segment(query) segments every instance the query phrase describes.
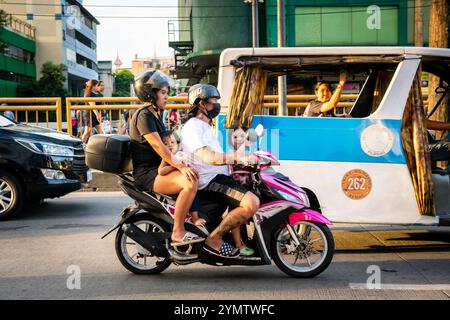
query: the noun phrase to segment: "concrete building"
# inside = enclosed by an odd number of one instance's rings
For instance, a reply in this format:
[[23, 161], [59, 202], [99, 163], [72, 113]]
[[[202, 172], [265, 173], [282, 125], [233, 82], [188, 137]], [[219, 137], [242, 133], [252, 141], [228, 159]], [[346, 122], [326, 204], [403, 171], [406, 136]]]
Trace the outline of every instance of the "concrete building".
[[154, 54], [153, 58], [148, 57], [144, 57], [140, 58], [136, 53], [132, 62], [132, 66], [131, 70], [134, 75], [137, 75], [145, 71], [150, 70], [155, 70], [157, 69], [167, 73], [174, 65], [174, 61], [173, 57], [159, 57]]
[[29, 82], [36, 79], [36, 70], [35, 57], [36, 51], [35, 28], [26, 22], [9, 15], [8, 14], [6, 25], [0, 28], [0, 42], [5, 44], [4, 52], [0, 54], [0, 97], [15, 97], [17, 88], [21, 84]]
[[[286, 16], [286, 47], [311, 46], [414, 46], [414, 14], [415, 0], [379, 0], [375, 1], [359, 0], [342, 1], [338, 0], [286, 0], [285, 12]], [[262, 30], [266, 35], [266, 42], [261, 46], [273, 47], [277, 46], [277, 0], [264, 0], [265, 12], [261, 18], [266, 22], [266, 30]], [[422, 0], [424, 35], [424, 43], [428, 45], [428, 31], [430, 4], [430, 0]]]
[[[286, 47], [317, 46], [414, 46], [414, 0], [379, 0], [375, 1], [361, 0], [285, 0]], [[169, 21], [169, 46], [175, 50], [175, 74], [178, 79], [188, 79], [188, 85], [200, 82], [217, 84], [217, 69], [220, 54], [225, 48], [236, 47], [252, 47], [252, 28], [251, 5], [245, 4], [243, 0], [230, 0], [225, 2], [220, 0], [179, 0], [178, 20]], [[277, 0], [265, 0], [259, 4], [259, 47], [277, 47]], [[428, 31], [430, 4], [431, 0], [422, 0], [424, 44], [428, 46]]]
[[96, 46], [96, 28], [99, 22], [78, 0], [36, 0], [30, 1], [16, 0], [0, 1], [0, 7], [18, 18], [25, 20], [36, 29], [36, 53], [35, 60], [39, 79], [39, 71], [44, 63], [50, 61], [56, 64], [62, 63], [67, 66], [66, 82], [65, 86], [70, 95], [78, 95], [83, 91], [86, 81], [90, 79], [98, 79], [98, 72]]
[[114, 90], [114, 74], [112, 68], [112, 61], [98, 61], [98, 66], [99, 80], [103, 81], [105, 85], [105, 89], [103, 93], [104, 97], [111, 97]]
[[178, 79], [188, 79], [187, 86], [200, 82], [216, 84], [217, 80], [218, 66], [220, 54], [225, 48], [234, 47], [246, 47], [251, 46], [251, 6], [246, 5], [242, 0], [179, 0], [179, 9], [178, 20], [169, 21], [169, 46], [175, 50], [175, 74]]

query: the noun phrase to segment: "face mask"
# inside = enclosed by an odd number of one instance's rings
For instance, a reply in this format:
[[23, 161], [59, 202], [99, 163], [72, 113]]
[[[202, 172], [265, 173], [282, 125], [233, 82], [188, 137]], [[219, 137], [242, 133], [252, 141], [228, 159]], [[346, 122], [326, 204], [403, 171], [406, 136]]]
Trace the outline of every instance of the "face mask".
[[211, 110], [205, 110], [207, 111], [203, 113], [211, 120], [216, 117], [220, 114], [221, 107], [220, 103], [212, 103], [213, 107], [213, 109]]

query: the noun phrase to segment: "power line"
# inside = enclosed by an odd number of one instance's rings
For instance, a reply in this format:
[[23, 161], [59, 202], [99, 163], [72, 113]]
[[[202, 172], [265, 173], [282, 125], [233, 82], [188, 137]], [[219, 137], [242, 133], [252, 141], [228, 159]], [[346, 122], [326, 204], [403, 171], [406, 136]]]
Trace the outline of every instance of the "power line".
[[[96, 19], [175, 19], [179, 21], [188, 21], [191, 19], [204, 19], [227, 18], [248, 18], [250, 15], [218, 15], [214, 16], [208, 15], [203, 16], [193, 16], [189, 18], [181, 18], [174, 16], [95, 16]], [[321, 12], [320, 14], [323, 15], [346, 13], [367, 12], [367, 9], [362, 10], [353, 10], [349, 6], [349, 9], [344, 11]], [[294, 13], [290, 14], [286, 14], [286, 16], [309, 16], [316, 15], [319, 13]], [[431, 7], [431, 5], [422, 5], [420, 6], [409, 6], [401, 9], [425, 8]], [[54, 14], [33, 14], [33, 16], [40, 17], [54, 17]], [[380, 11], [388, 11], [399, 10], [400, 8], [397, 7], [393, 8], [380, 8]], [[21, 16], [27, 16], [27, 14], [21, 13], [12, 13], [12, 15]], [[265, 17], [277, 17], [277, 14], [269, 14]], [[62, 14], [61, 16], [66, 18], [73, 17], [73, 15], [66, 15]], [[330, 8], [329, 6], [324, 8]]]
[[[91, 5], [83, 4], [82, 7], [103, 8], [220, 8], [227, 7], [232, 8], [236, 7], [237, 8], [241, 8], [245, 6], [244, 4], [240, 5], [190, 5], [192, 6], [186, 5], [176, 5], [172, 6], [166, 5], [97, 5], [95, 4]], [[40, 3], [38, 4], [31, 4], [34, 6], [48, 6], [59, 7], [63, 4], [47, 3]], [[14, 3], [10, 2], [3, 2], [1, 3], [12, 5], [30, 5], [30, 3], [23, 2], [19, 3], [18, 2]], [[65, 6], [69, 6], [72, 4], [66, 3]]]
[[[174, 5], [173, 6], [167, 5], [116, 5], [94, 4], [83, 4], [82, 7], [103, 8], [241, 8], [245, 7], [245, 4], [237, 5]], [[10, 2], [4, 1], [1, 3], [12, 5], [23, 5], [44, 6], [50, 6], [59, 7], [63, 4], [47, 3], [38, 3], [34, 4], [27, 2]], [[388, 4], [395, 4], [400, 5], [401, 0], [384, 0], [380, 5], [382, 6]], [[271, 4], [265, 3], [265, 6], [271, 8], [275, 8], [278, 6], [275, 4]], [[366, 1], [362, 1], [362, 4], [356, 3], [354, 5], [364, 6], [368, 5]], [[65, 6], [70, 6], [70, 4], [66, 2]], [[329, 7], [334, 7], [332, 6], [326, 6]]]

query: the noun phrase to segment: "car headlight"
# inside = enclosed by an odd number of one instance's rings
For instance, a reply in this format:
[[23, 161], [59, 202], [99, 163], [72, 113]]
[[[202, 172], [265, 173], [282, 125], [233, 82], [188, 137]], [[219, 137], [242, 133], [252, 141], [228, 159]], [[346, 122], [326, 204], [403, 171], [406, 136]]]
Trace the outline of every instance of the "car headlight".
[[300, 197], [298, 198], [291, 194], [280, 190], [277, 190], [277, 191], [282, 197], [288, 201], [306, 206], [307, 208], [310, 205], [308, 197], [304, 194], [299, 192], [295, 193]]
[[58, 170], [46, 169], [42, 169], [41, 167], [41, 171], [44, 177], [49, 180], [62, 180], [66, 179], [66, 178], [63, 172]]
[[31, 151], [36, 153], [43, 154], [51, 156], [61, 156], [74, 157], [74, 151], [72, 148], [54, 144], [48, 143], [39, 142], [30, 140], [16, 139], [15, 141]]

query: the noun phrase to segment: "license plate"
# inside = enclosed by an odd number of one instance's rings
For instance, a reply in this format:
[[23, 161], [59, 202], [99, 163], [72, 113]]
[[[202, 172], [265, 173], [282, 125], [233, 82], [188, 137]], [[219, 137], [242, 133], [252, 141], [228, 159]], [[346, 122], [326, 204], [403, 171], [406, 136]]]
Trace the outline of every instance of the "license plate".
[[86, 178], [87, 182], [90, 182], [93, 178], [92, 171], [90, 170], [87, 171], [87, 177], [86, 175], [87, 179]]

